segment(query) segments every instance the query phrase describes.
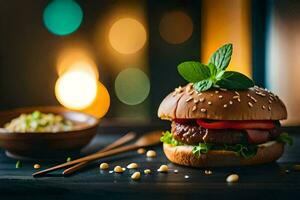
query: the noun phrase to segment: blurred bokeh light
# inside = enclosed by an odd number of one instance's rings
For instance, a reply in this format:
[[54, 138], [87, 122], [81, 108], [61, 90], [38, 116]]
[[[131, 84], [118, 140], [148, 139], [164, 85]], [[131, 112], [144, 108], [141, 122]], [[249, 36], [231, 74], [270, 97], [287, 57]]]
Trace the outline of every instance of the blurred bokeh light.
[[242, 1], [232, 0], [203, 0], [202, 2], [203, 8], [202, 8], [201, 39], [202, 44], [201, 47], [201, 59], [203, 62], [207, 62], [214, 51], [221, 46], [226, 43], [233, 43], [234, 49], [232, 58], [228, 68], [230, 70], [238, 71], [247, 75], [251, 77], [252, 74], [251, 69], [251, 41], [250, 10], [251, 6], [249, 0]]
[[91, 105], [95, 98], [97, 93], [97, 82], [93, 76], [89, 73], [82, 71], [78, 71], [70, 71], [62, 75], [57, 81], [55, 87], [55, 94], [58, 101], [64, 106], [70, 109], [80, 110], [86, 108]]
[[78, 29], [82, 21], [83, 17], [83, 12], [80, 6], [73, 0], [52, 0], [47, 6], [44, 11], [43, 16], [43, 20], [46, 27], [51, 33], [58, 35], [67, 35], [72, 33]]
[[64, 50], [59, 54], [59, 56], [57, 60], [57, 72], [59, 76], [61, 76], [65, 73], [69, 71], [83, 71], [89, 73], [94, 76], [97, 81], [99, 77], [99, 74], [98, 69], [96, 64], [87, 51], [82, 48], [69, 48]]
[[147, 34], [144, 26], [140, 22], [135, 19], [131, 18], [124, 18], [117, 20], [111, 27], [109, 31], [109, 41], [112, 47], [118, 52], [122, 54], [131, 54], [136, 52], [142, 48], [145, 44], [147, 38]]
[[137, 68], [127, 68], [119, 73], [115, 81], [115, 91], [117, 96], [120, 101], [128, 105], [136, 105], [141, 103], [148, 97], [150, 90], [150, 82], [148, 76], [141, 70]]
[[97, 85], [97, 92], [96, 97], [92, 103], [91, 105], [90, 105], [86, 108], [82, 110], [84, 112], [92, 115], [98, 118], [102, 118], [108, 111], [110, 106], [110, 96], [108, 91], [106, 88], [102, 83], [98, 82]]
[[193, 22], [191, 18], [185, 13], [181, 11], [172, 11], [167, 13], [163, 16], [159, 25], [159, 29], [161, 37], [166, 41], [171, 44], [179, 44], [184, 42], [190, 38], [193, 32]]

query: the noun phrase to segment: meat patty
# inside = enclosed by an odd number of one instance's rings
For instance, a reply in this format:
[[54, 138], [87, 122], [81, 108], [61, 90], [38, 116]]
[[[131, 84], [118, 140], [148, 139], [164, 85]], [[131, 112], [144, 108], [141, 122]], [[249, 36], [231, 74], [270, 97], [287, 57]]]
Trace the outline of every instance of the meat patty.
[[258, 144], [266, 142], [271, 140], [277, 137], [280, 133], [276, 129], [272, 130], [245, 130], [223, 129], [217, 129], [219, 130], [211, 129], [206, 129], [195, 124], [183, 124], [172, 122], [172, 132], [175, 139], [183, 143], [192, 145], [205, 142], [207, 143], [222, 144]]

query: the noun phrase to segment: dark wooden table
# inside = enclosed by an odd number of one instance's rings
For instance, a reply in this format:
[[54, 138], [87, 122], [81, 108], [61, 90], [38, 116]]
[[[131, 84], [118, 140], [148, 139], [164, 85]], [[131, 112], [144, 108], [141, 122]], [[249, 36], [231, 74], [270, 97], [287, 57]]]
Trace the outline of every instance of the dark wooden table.
[[[0, 151], [0, 199], [63, 199], [67, 198], [74, 199], [91, 199], [95, 198], [99, 199], [102, 197], [108, 199], [151, 199], [158, 198], [187, 199], [225, 199], [229, 198], [234, 199], [300, 199], [300, 172], [291, 170], [291, 166], [300, 162], [300, 139], [297, 134], [300, 130], [299, 128], [288, 129], [294, 140], [295, 144], [291, 147], [287, 147], [284, 155], [278, 162], [266, 165], [251, 167], [221, 168], [212, 168], [213, 175], [204, 175], [204, 169], [199, 169], [183, 167], [172, 164], [165, 158], [162, 152], [161, 145], [151, 148], [157, 151], [157, 157], [152, 159], [146, 158], [145, 155], [140, 155], [135, 152], [129, 152], [93, 163], [82, 171], [69, 177], [64, 177], [58, 172], [42, 178], [34, 178], [30, 175], [34, 172], [33, 164], [38, 162], [43, 169], [59, 162], [60, 161], [29, 161], [23, 162], [22, 168], [16, 169], [15, 166], [16, 161], [6, 157], [3, 150]], [[84, 149], [83, 154], [93, 152], [108, 144], [129, 130], [135, 130], [141, 133], [148, 130], [163, 128], [159, 125], [141, 125], [132, 127], [120, 124], [116, 125], [114, 124], [99, 128], [99, 133], [94, 139], [88, 147]], [[120, 165], [126, 167], [127, 163], [136, 162], [140, 165], [139, 171], [147, 168], [151, 169], [153, 173], [149, 175], [142, 174], [140, 181], [133, 181], [130, 177], [134, 170], [127, 170], [122, 174], [117, 174], [99, 170], [99, 163], [104, 161], [108, 162], [111, 168], [116, 165]], [[237, 173], [240, 177], [240, 182], [233, 184], [228, 184], [225, 180], [227, 176], [232, 173]], [[162, 164], [167, 164], [171, 170], [167, 174], [157, 173], [156, 170]], [[177, 174], [172, 171], [175, 169], [179, 170]], [[285, 172], [289, 169], [289, 173]]]

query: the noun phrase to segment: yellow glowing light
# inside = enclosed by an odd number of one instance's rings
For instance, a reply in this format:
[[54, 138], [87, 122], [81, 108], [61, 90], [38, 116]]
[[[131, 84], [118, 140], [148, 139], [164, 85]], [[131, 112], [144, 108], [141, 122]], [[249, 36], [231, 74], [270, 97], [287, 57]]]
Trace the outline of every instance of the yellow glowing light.
[[96, 97], [90, 106], [89, 105], [86, 109], [82, 110], [84, 112], [92, 115], [98, 118], [100, 118], [104, 116], [108, 111], [110, 106], [110, 96], [105, 86], [99, 82], [98, 81], [97, 88], [97, 92]]
[[162, 38], [171, 44], [179, 44], [184, 42], [190, 38], [192, 34], [193, 30], [193, 23], [190, 17], [185, 13], [181, 11], [171, 11], [173, 12], [166, 13], [161, 20], [159, 27], [160, 34]]
[[136, 52], [142, 48], [145, 44], [147, 37], [146, 31], [143, 25], [138, 21], [132, 18], [122, 18], [115, 22], [110, 29], [109, 34], [109, 41], [111, 45], [114, 49], [120, 53], [125, 54], [131, 54]]
[[96, 81], [98, 79], [99, 75], [97, 67], [94, 61], [92, 60], [90, 55], [84, 50], [80, 48], [75, 48], [73, 49], [67, 49], [62, 52], [59, 57], [57, 61], [57, 72], [59, 76], [60, 76], [69, 71], [82, 71], [90, 74], [95, 77]]
[[221, 46], [226, 43], [232, 43], [234, 48], [232, 57], [231, 61], [227, 70], [238, 71], [251, 77], [251, 65], [252, 63], [251, 56], [251, 0], [240, 1], [232, 0], [202, 0], [202, 10], [203, 10], [201, 18], [202, 21], [201, 26], [201, 59], [203, 62], [207, 62], [214, 51]]
[[82, 71], [70, 71], [63, 74], [57, 81], [55, 87], [55, 93], [56, 97], [61, 104], [69, 109], [73, 109], [77, 110], [86, 108], [92, 103], [96, 96], [97, 90], [97, 82], [93, 76], [89, 73]]

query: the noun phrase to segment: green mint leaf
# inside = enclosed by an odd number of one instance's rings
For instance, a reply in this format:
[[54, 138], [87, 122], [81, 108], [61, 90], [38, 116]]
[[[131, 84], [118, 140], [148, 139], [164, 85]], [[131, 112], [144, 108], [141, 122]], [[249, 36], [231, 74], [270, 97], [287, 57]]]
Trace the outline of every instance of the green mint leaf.
[[209, 62], [208, 67], [210, 71], [211, 76], [214, 77], [217, 75], [218, 71], [216, 67], [213, 63], [210, 63]]
[[277, 139], [278, 140], [276, 141], [281, 143], [291, 145], [289, 146], [293, 145], [293, 139], [287, 134], [289, 133], [283, 133], [279, 135]]
[[232, 44], [226, 44], [221, 47], [215, 52], [214, 52], [212, 56], [210, 57], [209, 62], [210, 63], [214, 64], [218, 70], [225, 70], [229, 64], [229, 62], [230, 62], [233, 49], [233, 48]]
[[230, 71], [225, 71], [221, 78], [221, 80], [217, 81], [217, 83], [216, 84], [221, 87], [224, 88], [232, 90], [241, 90], [249, 88], [254, 86], [254, 84], [252, 80], [246, 76], [238, 72]]
[[177, 68], [179, 73], [183, 78], [189, 82], [193, 83], [207, 79], [210, 77], [210, 70], [207, 65], [202, 64], [199, 62], [192, 61], [189, 61], [179, 64]]
[[209, 89], [213, 86], [213, 81], [209, 79], [205, 79], [207, 80], [203, 80], [196, 83], [194, 83], [193, 87], [199, 92], [205, 91]]
[[223, 79], [222, 78], [222, 77], [225, 72], [226, 71], [222, 70], [218, 72], [215, 78], [217, 80]]

